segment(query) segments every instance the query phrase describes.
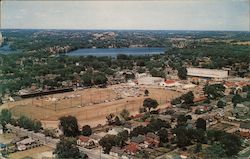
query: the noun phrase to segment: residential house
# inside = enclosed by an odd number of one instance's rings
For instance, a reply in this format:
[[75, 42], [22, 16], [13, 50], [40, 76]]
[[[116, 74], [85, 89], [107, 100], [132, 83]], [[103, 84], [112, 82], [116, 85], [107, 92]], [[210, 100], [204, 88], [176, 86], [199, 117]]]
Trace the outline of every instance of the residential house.
[[126, 156], [124, 156], [124, 150], [123, 150], [120, 148], [118, 147], [114, 147], [113, 145], [112, 149], [111, 149], [109, 154], [112, 156], [113, 156], [117, 158], [124, 158], [125, 159]]
[[140, 135], [140, 133], [138, 136], [134, 137], [132, 137], [130, 141], [138, 144], [144, 143], [145, 139], [146, 139], [144, 135]]
[[90, 137], [84, 136], [81, 135], [81, 137], [80, 135], [77, 141], [77, 145], [82, 146], [84, 147], [89, 146], [95, 145], [94, 141], [89, 138]]
[[96, 134], [93, 134], [88, 137], [96, 144], [98, 144], [102, 137]]
[[0, 134], [3, 134], [3, 127], [1, 123], [0, 126]]
[[240, 134], [242, 137], [249, 138], [250, 140], [250, 121], [246, 122], [243, 122], [241, 123], [239, 128]]
[[158, 147], [160, 143], [160, 139], [159, 136], [153, 133], [149, 132], [148, 134], [147, 132], [145, 144], [149, 146], [147, 147]]
[[244, 105], [245, 104], [240, 104], [242, 103], [238, 104], [237, 104], [234, 110], [235, 111], [233, 111], [236, 116], [237, 118], [237, 116], [242, 117], [246, 115], [249, 111], [249, 107]]
[[0, 151], [1, 151], [7, 148], [7, 145], [2, 143], [0, 143]]
[[113, 135], [117, 135], [119, 133], [124, 131], [124, 128], [122, 127], [115, 127], [108, 131], [108, 134]]
[[17, 148], [19, 151], [26, 150], [28, 146], [29, 146], [35, 143], [35, 142], [36, 141], [31, 138], [26, 138], [16, 143], [17, 147]]
[[135, 155], [140, 149], [139, 145], [136, 143], [131, 142], [130, 144], [125, 146], [124, 151], [129, 154], [131, 155]]
[[158, 119], [160, 119], [169, 123], [171, 123], [172, 116], [170, 115], [160, 115], [162, 114], [158, 115]]

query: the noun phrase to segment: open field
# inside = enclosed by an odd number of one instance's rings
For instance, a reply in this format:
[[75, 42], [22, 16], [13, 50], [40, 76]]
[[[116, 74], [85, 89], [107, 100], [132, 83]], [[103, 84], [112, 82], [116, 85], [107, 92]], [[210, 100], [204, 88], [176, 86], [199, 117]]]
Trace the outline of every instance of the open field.
[[25, 157], [31, 157], [35, 159], [42, 159], [42, 158], [41, 154], [44, 153], [52, 151], [53, 149], [47, 146], [40, 146], [42, 147], [38, 147], [23, 151], [16, 152], [14, 153], [9, 155], [9, 158], [12, 159], [21, 159]]
[[[37, 98], [33, 98], [27, 99], [21, 101], [9, 103], [9, 108], [15, 116], [26, 115], [32, 118], [36, 119], [41, 120], [46, 127], [56, 127], [58, 122], [58, 118], [62, 116], [71, 115], [76, 116], [78, 120], [81, 125], [88, 124], [92, 126], [95, 126], [99, 124], [105, 124], [105, 117], [111, 113], [118, 114], [125, 108], [130, 111], [131, 115], [138, 113], [139, 107], [141, 107], [144, 99], [147, 98], [142, 95], [133, 97], [124, 97], [120, 99], [120, 95], [116, 93], [111, 88], [93, 88], [84, 90], [53, 95], [52, 99], [53, 98], [59, 99], [56, 104], [57, 109], [53, 109], [53, 104], [51, 109], [47, 109], [47, 106], [43, 107], [44, 100], [50, 97]], [[160, 88], [147, 88], [150, 92], [148, 97], [156, 99], [160, 105], [161, 108], [166, 107], [168, 101], [180, 95], [180, 93], [173, 91], [167, 90]], [[144, 93], [145, 88], [139, 88], [140, 95]], [[81, 104], [83, 100], [84, 99], [85, 106], [80, 107], [80, 103]], [[82, 94], [82, 97], [78, 96]]]

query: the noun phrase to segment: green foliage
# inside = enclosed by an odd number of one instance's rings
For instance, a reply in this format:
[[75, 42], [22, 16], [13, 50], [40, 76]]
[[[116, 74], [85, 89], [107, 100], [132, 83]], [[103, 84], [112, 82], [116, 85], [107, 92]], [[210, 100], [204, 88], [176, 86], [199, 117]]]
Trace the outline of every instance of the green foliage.
[[232, 103], [234, 104], [235, 107], [238, 103], [244, 102], [244, 100], [239, 94], [235, 94], [232, 99]]
[[146, 69], [141, 67], [140, 66], [137, 70], [138, 73], [145, 73], [146, 71]]
[[165, 78], [165, 74], [163, 70], [158, 70], [154, 68], [150, 70], [150, 74], [154, 77], [160, 77]]
[[221, 143], [223, 148], [224, 148], [226, 155], [230, 157], [234, 155], [237, 155], [241, 148], [241, 141], [239, 137], [233, 134], [228, 134], [228, 133], [220, 140], [220, 144]]
[[179, 115], [177, 118], [177, 127], [186, 126], [187, 125], [186, 121], [187, 123], [187, 119], [185, 115]]
[[225, 157], [225, 151], [220, 143], [215, 143], [213, 144], [206, 149], [206, 158], [211, 159], [220, 159]]
[[54, 152], [55, 153], [57, 158], [62, 159], [66, 159], [64, 158], [71, 159], [77, 159], [81, 158], [80, 152], [77, 146], [76, 141], [74, 138], [62, 138], [58, 144], [57, 142], [56, 148]]
[[160, 130], [162, 128], [171, 128], [170, 124], [160, 119], [151, 119], [150, 123], [148, 124], [146, 128], [147, 130], [147, 132], [156, 132]]
[[0, 114], [0, 124], [5, 124], [10, 123], [12, 117], [12, 113], [7, 109], [2, 109], [2, 110]]
[[154, 109], [157, 108], [158, 104], [159, 105], [157, 101], [155, 99], [147, 98], [143, 101], [143, 107], [148, 109], [149, 113], [151, 109], [154, 108]]
[[210, 84], [212, 85], [207, 85], [204, 87], [204, 91], [206, 95], [207, 94], [209, 99], [216, 99], [224, 96], [225, 87], [221, 84]]
[[237, 155], [241, 148], [241, 139], [237, 136], [233, 134], [231, 134], [221, 131], [213, 130], [209, 130], [207, 133], [207, 137], [210, 142], [214, 145], [214, 143], [219, 143], [221, 147], [223, 150], [222, 152], [228, 157], [233, 157], [231, 156]]
[[42, 127], [42, 126], [41, 122], [37, 120], [33, 120], [30, 118], [25, 116], [21, 116], [21, 117], [17, 119], [17, 121], [19, 126], [29, 130], [31, 130], [35, 132], [38, 132]]
[[194, 95], [192, 91], [187, 92], [189, 93], [183, 94], [180, 98], [185, 101], [183, 102], [188, 105], [192, 105], [194, 102], [193, 103], [194, 97]]
[[81, 134], [85, 136], [90, 136], [92, 134], [92, 130], [90, 126], [88, 125], [86, 125], [82, 127], [82, 129]]
[[120, 114], [121, 117], [126, 120], [127, 120], [131, 119], [129, 118], [130, 114], [128, 110], [127, 109], [123, 109], [121, 113]]
[[206, 131], [206, 120], [205, 120], [202, 118], [198, 118], [196, 122], [196, 128], [198, 129], [202, 129], [200, 130]]
[[64, 116], [60, 118], [59, 117], [60, 125], [61, 126], [59, 126], [62, 130], [65, 136], [68, 137], [74, 137], [78, 135], [79, 133], [78, 122], [76, 118], [77, 117], [71, 116]]
[[114, 135], [107, 135], [103, 137], [99, 142], [100, 145], [102, 146], [104, 153], [109, 154], [109, 153], [112, 148], [112, 146], [113, 146], [117, 145], [116, 136]]
[[160, 138], [160, 142], [163, 143], [167, 143], [168, 141], [168, 130], [165, 128], [163, 128], [159, 130], [158, 133], [157, 133]]
[[135, 137], [133, 136], [138, 136], [139, 134], [144, 135], [148, 132], [147, 131], [146, 127], [140, 126], [136, 127], [130, 132], [130, 138]]
[[181, 98], [176, 98], [172, 100], [171, 103], [173, 105], [181, 104]]
[[108, 79], [107, 78], [103, 73], [95, 73], [93, 76], [93, 80], [94, 84], [98, 85], [102, 84], [106, 84]]
[[184, 67], [180, 67], [178, 70], [178, 77], [182, 80], [186, 80], [187, 78], [187, 69]]
[[124, 145], [125, 147], [125, 143], [128, 139], [129, 138], [129, 134], [127, 130], [125, 130], [117, 134], [116, 139], [117, 137], [117, 146], [121, 147], [121, 149]]
[[219, 108], [223, 108], [227, 105], [226, 104], [224, 101], [220, 100], [217, 102], [217, 107]]

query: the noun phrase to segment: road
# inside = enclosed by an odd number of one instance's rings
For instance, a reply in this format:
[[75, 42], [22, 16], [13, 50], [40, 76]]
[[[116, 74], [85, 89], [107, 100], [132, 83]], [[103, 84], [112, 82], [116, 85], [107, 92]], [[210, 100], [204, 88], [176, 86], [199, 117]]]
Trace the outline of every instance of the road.
[[[54, 148], [56, 148], [56, 144], [61, 140], [58, 139], [54, 139], [50, 137], [46, 137], [44, 134], [40, 133], [36, 133], [32, 131], [27, 131], [29, 130], [18, 127], [12, 126], [14, 125], [7, 124], [6, 127], [14, 132], [18, 133], [20, 135], [24, 135], [32, 138], [36, 140], [38, 140], [45, 145]], [[116, 159], [118, 158], [105, 154], [101, 153], [101, 149], [87, 149], [83, 147], [78, 146], [79, 150], [85, 154], [87, 154], [90, 159]]]

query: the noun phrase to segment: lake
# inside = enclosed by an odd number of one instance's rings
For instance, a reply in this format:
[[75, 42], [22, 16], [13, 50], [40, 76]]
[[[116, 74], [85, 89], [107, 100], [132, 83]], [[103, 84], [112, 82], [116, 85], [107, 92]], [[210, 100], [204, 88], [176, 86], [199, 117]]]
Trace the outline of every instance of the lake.
[[10, 45], [4, 45], [0, 47], [0, 54], [6, 54], [15, 53], [17, 52], [13, 50], [8, 46]]
[[115, 57], [119, 54], [131, 55], [138, 56], [150, 55], [161, 54], [165, 52], [166, 50], [166, 48], [149, 48], [143, 47], [145, 48], [100, 48], [80, 49], [66, 53], [66, 55], [71, 56], [88, 56], [90, 55], [99, 57], [102, 56], [106, 56]]

